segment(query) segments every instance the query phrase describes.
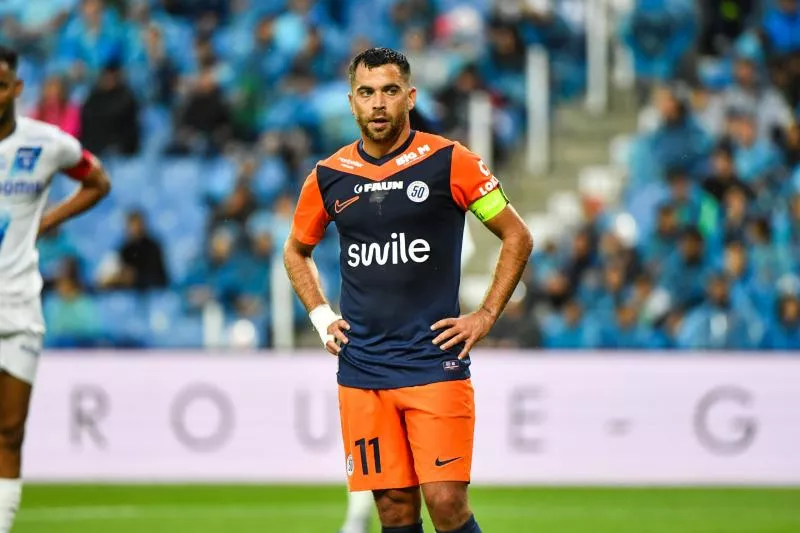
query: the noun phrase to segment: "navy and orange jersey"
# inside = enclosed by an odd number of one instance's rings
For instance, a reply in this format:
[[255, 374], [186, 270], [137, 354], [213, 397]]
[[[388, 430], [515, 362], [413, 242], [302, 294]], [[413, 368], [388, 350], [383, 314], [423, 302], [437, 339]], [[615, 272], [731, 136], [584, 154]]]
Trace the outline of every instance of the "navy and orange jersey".
[[491, 197], [502, 195], [499, 183], [480, 158], [460, 144], [438, 136], [412, 131], [408, 140], [394, 152], [377, 160], [364, 152], [359, 141], [345, 147], [316, 166], [304, 183], [294, 217], [292, 235], [302, 243], [313, 245], [321, 241], [328, 223], [334, 222], [339, 233], [342, 286], [340, 304], [342, 317], [350, 324], [349, 341], [340, 352], [338, 382], [344, 386], [368, 389], [387, 389], [469, 378], [469, 357], [459, 360], [457, 356], [463, 345], [444, 351], [432, 342], [437, 334], [430, 327], [440, 319], [459, 316], [460, 261], [466, 211]]

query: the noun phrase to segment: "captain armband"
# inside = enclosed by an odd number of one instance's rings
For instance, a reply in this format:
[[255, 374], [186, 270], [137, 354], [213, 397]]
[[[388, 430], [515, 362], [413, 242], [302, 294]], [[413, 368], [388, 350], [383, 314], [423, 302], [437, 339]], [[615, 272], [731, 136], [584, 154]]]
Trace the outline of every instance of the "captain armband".
[[484, 196], [474, 202], [470, 205], [469, 210], [482, 222], [486, 222], [490, 220], [502, 211], [509, 203], [508, 199], [502, 191], [502, 189], [498, 187]]

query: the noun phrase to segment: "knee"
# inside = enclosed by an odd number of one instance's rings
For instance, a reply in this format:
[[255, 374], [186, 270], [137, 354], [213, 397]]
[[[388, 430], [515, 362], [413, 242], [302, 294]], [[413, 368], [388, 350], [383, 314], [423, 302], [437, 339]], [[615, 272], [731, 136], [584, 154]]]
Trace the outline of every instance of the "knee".
[[416, 523], [419, 519], [420, 513], [420, 502], [419, 495], [407, 490], [393, 490], [376, 491], [375, 496], [376, 504], [382, 525], [386, 527], [399, 527]]
[[24, 426], [20, 424], [20, 425], [15, 424], [13, 425], [0, 425], [0, 452], [17, 452], [21, 450], [24, 438]]
[[447, 485], [426, 491], [425, 495], [427, 507], [436, 526], [443, 525], [445, 530], [457, 527], [464, 519], [468, 518], [470, 513], [468, 503], [467, 494], [464, 487], [458, 486]]

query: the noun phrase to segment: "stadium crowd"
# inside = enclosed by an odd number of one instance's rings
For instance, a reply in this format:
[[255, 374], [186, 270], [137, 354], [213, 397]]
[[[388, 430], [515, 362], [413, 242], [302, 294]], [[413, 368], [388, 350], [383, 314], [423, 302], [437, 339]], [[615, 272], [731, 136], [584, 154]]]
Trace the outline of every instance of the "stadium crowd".
[[[585, 221], [575, 234], [539, 245], [532, 259], [524, 298], [497, 342], [502, 345], [541, 345], [552, 348], [791, 350], [800, 349], [800, 58], [800, 2], [793, 0], [770, 2], [703, 1], [698, 14], [691, 3], [668, 0], [639, 0], [618, 31], [633, 55], [641, 95], [650, 96], [650, 105], [643, 110], [640, 130], [632, 137], [625, 160], [627, 179], [620, 210], [585, 197]], [[620, 212], [634, 219], [635, 236], [616, 225]], [[516, 331], [538, 327], [539, 334], [521, 338]]]
[[[269, 346], [270, 277], [277, 249], [286, 238], [299, 186], [316, 161], [359, 136], [347, 102], [346, 62], [354, 53], [374, 44], [404, 49], [412, 62], [419, 95], [414, 127], [465, 139], [468, 94], [479, 87], [490, 92], [493, 104], [495, 157], [501, 159], [514, 148], [524, 129], [524, 54], [526, 45], [537, 42], [551, 47], [559, 94], [563, 99], [579, 93], [583, 80], [583, 33], [576, 19], [502, 2], [496, 6], [489, 0], [273, 0], [11, 0], [0, 4], [0, 42], [14, 47], [23, 55], [19, 75], [27, 84], [17, 112], [58, 125], [103, 159], [115, 184], [110, 197], [95, 210], [39, 240], [41, 266], [46, 279], [45, 300], [49, 347], [108, 346], [198, 347], [204, 343], [201, 308], [211, 300], [221, 303], [228, 325], [245, 318], [257, 326], [259, 346]], [[338, 274], [337, 242], [332, 234], [318, 251], [322, 277], [335, 302]], [[69, 181], [56, 178], [50, 195], [54, 202], [71, 192]], [[307, 326], [304, 313], [296, 301], [298, 325]]]
[[[192, 0], [10, 0], [0, 4], [0, 41], [18, 49], [23, 57], [20, 74], [27, 84], [18, 112], [61, 126], [102, 157], [114, 182], [113, 194], [99, 208], [39, 240], [49, 347], [104, 346], [200, 347], [204, 341], [201, 308], [211, 300], [221, 303], [228, 325], [244, 317], [257, 326], [259, 346], [270, 346], [270, 275], [285, 237], [300, 184], [317, 160], [359, 135], [347, 105], [346, 62], [353, 53], [372, 45], [397, 47], [408, 54], [420, 93], [414, 126], [465, 140], [468, 95], [477, 88], [489, 91], [492, 100], [495, 161], [500, 165], [525, 132], [525, 48], [543, 44], [550, 54], [555, 103], [582, 94], [585, 80], [585, 7], [580, 0], [554, 0], [555, 9], [547, 12], [513, 0]], [[649, 348], [800, 349], [800, 158], [800, 11], [797, 0], [747, 1], [635, 0], [617, 35], [633, 57], [645, 118], [628, 151], [628, 180], [621, 207], [635, 219], [637, 239], [626, 239], [613, 228], [617, 209], [586, 198], [586, 222], [577, 233], [536, 244], [522, 297], [512, 302], [486, 344], [554, 348]], [[339, 246], [331, 232], [317, 252], [324, 285], [335, 302]], [[68, 180], [56, 179], [50, 196], [54, 202], [70, 192]], [[297, 325], [306, 328], [305, 315], [296, 301]]]

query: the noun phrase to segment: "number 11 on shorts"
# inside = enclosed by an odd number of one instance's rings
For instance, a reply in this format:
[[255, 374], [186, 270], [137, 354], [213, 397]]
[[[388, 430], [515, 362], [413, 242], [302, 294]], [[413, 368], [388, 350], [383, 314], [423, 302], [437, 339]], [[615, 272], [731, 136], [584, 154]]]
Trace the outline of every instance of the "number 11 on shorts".
[[367, 442], [364, 438], [355, 441], [355, 445], [360, 448], [360, 452], [363, 475], [369, 475], [369, 470], [367, 454], [367, 444], [373, 448], [374, 468], [374, 473], [381, 474], [380, 448], [379, 447], [379, 438], [378, 437], [371, 439]]

